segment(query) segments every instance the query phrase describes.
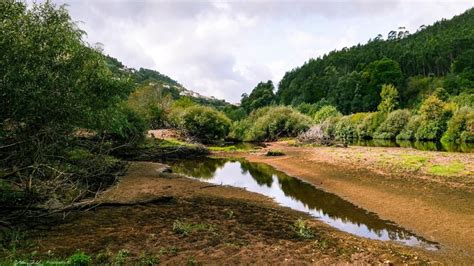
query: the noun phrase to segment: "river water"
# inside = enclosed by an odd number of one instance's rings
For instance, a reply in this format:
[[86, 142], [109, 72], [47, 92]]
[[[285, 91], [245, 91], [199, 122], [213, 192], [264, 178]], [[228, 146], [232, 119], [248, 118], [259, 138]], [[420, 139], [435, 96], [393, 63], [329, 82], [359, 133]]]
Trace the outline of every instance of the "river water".
[[326, 192], [312, 185], [297, 178], [291, 177], [265, 164], [253, 163], [243, 160], [235, 160], [220, 158], [205, 158], [207, 159], [191, 160], [168, 161], [167, 164], [171, 165], [173, 171], [197, 179], [214, 184], [225, 185], [242, 188], [270, 197], [281, 206], [308, 213], [315, 218], [322, 221], [335, 228], [362, 237], [385, 241], [390, 240], [410, 246], [422, 247], [431, 250], [438, 249], [438, 245], [428, 241], [397, 225], [393, 222], [381, 219], [374, 213], [369, 212], [345, 200], [334, 194]]

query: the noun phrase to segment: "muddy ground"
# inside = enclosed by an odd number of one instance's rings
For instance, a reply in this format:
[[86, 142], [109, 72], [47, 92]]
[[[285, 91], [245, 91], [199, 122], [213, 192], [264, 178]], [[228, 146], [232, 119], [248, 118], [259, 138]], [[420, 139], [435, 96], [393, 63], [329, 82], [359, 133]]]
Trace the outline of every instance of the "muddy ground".
[[[438, 253], [402, 246], [397, 244], [360, 238], [338, 231], [319, 221], [312, 219], [305, 214], [277, 206], [269, 198], [237, 188], [210, 185], [199, 181], [173, 174], [163, 173], [163, 165], [149, 162], [137, 162], [132, 164], [127, 175], [115, 186], [99, 197], [98, 202], [108, 206], [98, 207], [85, 211], [67, 213], [65, 220], [38, 220], [35, 228], [27, 232], [30, 245], [16, 252], [30, 255], [33, 251], [37, 259], [44, 258], [48, 256], [67, 257], [77, 249], [93, 255], [96, 263], [105, 261], [112, 262], [125, 253], [125, 263], [153, 264], [159, 262], [166, 264], [192, 264], [196, 263], [215, 264], [318, 264], [341, 263], [406, 263], [439, 262], [446, 259]], [[292, 226], [298, 218], [304, 218], [315, 237], [308, 239], [299, 238]], [[187, 235], [173, 227], [179, 222], [189, 225]]]
[[[332, 192], [363, 208], [376, 213], [383, 219], [391, 220], [404, 227], [429, 240], [441, 243], [442, 247], [438, 253], [443, 255], [445, 263], [474, 263], [474, 177], [473, 173], [474, 161], [474, 154], [420, 151], [406, 148], [362, 147], [337, 148], [333, 147], [297, 147], [287, 142], [270, 143], [266, 149], [256, 152], [244, 152], [216, 153], [220, 156], [243, 157], [254, 162], [263, 162], [271, 165], [289, 175], [301, 178], [327, 191]], [[449, 165], [455, 162], [465, 165], [461, 171], [443, 173], [439, 175], [430, 172], [435, 165]], [[280, 150], [286, 155], [275, 157], [264, 156], [267, 150]]]

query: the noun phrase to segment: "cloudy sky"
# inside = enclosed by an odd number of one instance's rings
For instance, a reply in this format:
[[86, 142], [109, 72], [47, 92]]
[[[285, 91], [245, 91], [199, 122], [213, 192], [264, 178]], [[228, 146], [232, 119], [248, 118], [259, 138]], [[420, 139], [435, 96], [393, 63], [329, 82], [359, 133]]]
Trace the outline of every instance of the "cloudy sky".
[[87, 34], [87, 41], [92, 44], [99, 42], [103, 44], [105, 53], [117, 58], [127, 66], [136, 68], [143, 67], [157, 70], [175, 79], [186, 87], [204, 95], [222, 98], [234, 103], [239, 101], [241, 93], [248, 92], [260, 81], [272, 79], [276, 85], [285, 72], [302, 64], [310, 58], [315, 58], [332, 50], [363, 43], [381, 33], [385, 37], [390, 30], [404, 26], [413, 33], [422, 24], [428, 25], [443, 18], [450, 18], [474, 6], [474, 0], [414, 0], [375, 0], [273, 1], [267, 0], [233, 1], [208, 1], [98, 0], [53, 0], [59, 4], [66, 3], [73, 19]]

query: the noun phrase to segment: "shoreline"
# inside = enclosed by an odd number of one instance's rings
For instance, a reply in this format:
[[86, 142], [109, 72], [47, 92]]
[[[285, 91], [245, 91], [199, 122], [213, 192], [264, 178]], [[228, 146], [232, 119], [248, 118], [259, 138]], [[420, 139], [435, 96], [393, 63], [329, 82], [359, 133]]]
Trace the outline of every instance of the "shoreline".
[[[125, 248], [129, 254], [129, 262], [140, 262], [142, 254], [159, 254], [161, 262], [175, 264], [182, 264], [191, 259], [206, 263], [256, 263], [269, 262], [289, 264], [309, 263], [320, 264], [349, 263], [435, 263], [445, 260], [439, 253], [402, 245], [389, 241], [378, 241], [354, 236], [336, 229], [303, 213], [280, 206], [268, 197], [242, 189], [226, 186], [211, 186], [207, 183], [166, 172], [166, 168], [163, 164], [148, 162], [133, 162], [126, 176], [115, 186], [102, 195], [99, 201], [103, 203], [123, 205], [100, 207], [89, 211], [73, 213], [69, 218], [47, 229], [37, 228], [29, 232], [30, 241], [37, 243], [36, 251], [40, 254], [48, 252], [62, 256], [67, 256], [76, 250], [82, 250], [89, 254], [115, 254]], [[296, 220], [300, 218], [304, 219], [315, 235], [312, 239], [299, 239], [291, 228]], [[188, 236], [178, 235], [173, 229], [176, 221], [180, 221], [209, 229], [190, 232]], [[168, 200], [160, 202], [152, 202], [156, 198]], [[23, 252], [33, 252], [30, 248]], [[137, 204], [126, 206], [127, 203]]]
[[[215, 156], [244, 158], [252, 162], [266, 163], [287, 174], [301, 179], [329, 192], [333, 193], [365, 209], [376, 213], [383, 219], [391, 220], [421, 236], [432, 241], [439, 242], [442, 246], [440, 253], [454, 261], [473, 261], [474, 249], [474, 196], [472, 183], [473, 179], [470, 170], [474, 158], [473, 154], [446, 154], [441, 158], [446, 162], [461, 159], [470, 165], [465, 175], [460, 177], [452, 176], [435, 176], [422, 171], [402, 168], [397, 171], [393, 170], [398, 164], [397, 158], [405, 156], [425, 156], [438, 157], [436, 153], [403, 148], [357, 147], [352, 146], [348, 149], [328, 147], [296, 147], [284, 142], [268, 143], [267, 147], [257, 152], [213, 152]], [[373, 162], [385, 153], [393, 158], [390, 165], [380, 165]], [[265, 156], [265, 151], [276, 150], [283, 152], [284, 156]], [[361, 153], [379, 157], [374, 159], [358, 157]]]

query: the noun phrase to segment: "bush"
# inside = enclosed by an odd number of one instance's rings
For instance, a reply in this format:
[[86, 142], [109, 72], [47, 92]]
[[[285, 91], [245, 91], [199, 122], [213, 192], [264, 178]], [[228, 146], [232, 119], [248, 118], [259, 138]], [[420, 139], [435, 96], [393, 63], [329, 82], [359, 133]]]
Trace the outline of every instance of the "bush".
[[466, 106], [469, 107], [474, 108], [474, 95], [473, 93], [469, 93], [463, 92], [458, 95], [451, 98], [451, 101], [455, 103], [460, 107]]
[[209, 143], [222, 140], [228, 135], [231, 124], [230, 119], [225, 116], [225, 114], [210, 107], [200, 106], [192, 106], [183, 111], [179, 119], [179, 126], [185, 133], [206, 143]]
[[413, 115], [408, 121], [408, 122], [398, 135], [397, 134], [396, 139], [401, 140], [411, 140], [415, 139], [415, 134], [421, 124], [421, 117], [418, 115]]
[[148, 124], [143, 117], [130, 108], [126, 104], [121, 104], [116, 107], [108, 109], [98, 115], [94, 123], [93, 128], [97, 130], [100, 135], [107, 135], [119, 140], [135, 140], [141, 139], [144, 137], [144, 133], [148, 128]]
[[300, 218], [296, 220], [293, 225], [290, 225], [290, 227], [294, 232], [297, 237], [303, 239], [311, 239], [315, 237], [314, 233], [311, 229], [306, 223], [307, 222]]
[[311, 120], [309, 117], [302, 114], [290, 107], [278, 106], [272, 106], [270, 107], [265, 107], [254, 111], [245, 119], [234, 124], [231, 136], [237, 139], [245, 141], [270, 141], [275, 140], [281, 137], [294, 137], [309, 128], [311, 124]]
[[474, 133], [473, 129], [474, 119], [474, 109], [467, 107], [461, 107], [451, 118], [447, 124], [447, 129], [442, 138], [442, 141], [453, 142], [458, 142], [462, 141], [471, 142], [474, 140]]
[[68, 262], [69, 265], [78, 266], [86, 266], [91, 264], [91, 257], [85, 254], [84, 252], [80, 251], [76, 251], [74, 254], [69, 257]]
[[440, 137], [445, 128], [445, 126], [438, 121], [422, 121], [422, 122], [415, 134], [416, 139], [419, 140], [438, 140]]
[[126, 102], [127, 106], [137, 113], [138, 115], [148, 123], [149, 128], [159, 128], [168, 125], [167, 114], [171, 108], [172, 100], [171, 96], [163, 92], [164, 88], [159, 85], [155, 84], [151, 85], [150, 84], [146, 85], [143, 85], [135, 89], [133, 93], [130, 94]]
[[336, 139], [338, 139], [346, 141], [357, 137], [357, 129], [355, 125], [353, 123], [351, 119], [351, 116], [343, 116], [337, 123], [335, 127], [335, 133]]
[[394, 110], [398, 105], [398, 92], [396, 88], [391, 84], [386, 84], [382, 86], [380, 95], [381, 99], [381, 101], [377, 108], [380, 112], [388, 113]]
[[368, 113], [357, 127], [357, 133], [360, 139], [368, 139], [373, 138], [374, 133], [375, 133], [378, 128], [383, 122], [385, 119], [385, 114], [381, 112], [374, 112], [372, 113]]
[[329, 117], [322, 122], [321, 125], [322, 130], [324, 133], [325, 138], [330, 139], [334, 139], [336, 136], [336, 126], [339, 120], [340, 120], [340, 116], [332, 116], [334, 117]]
[[302, 103], [295, 108], [298, 110], [298, 111], [306, 115], [313, 117], [316, 113], [318, 110], [318, 108], [316, 104]]
[[435, 95], [432, 95], [425, 100], [420, 107], [419, 113], [421, 117], [421, 121], [420, 125], [415, 134], [416, 140], [436, 140], [440, 139], [442, 135], [446, 128], [446, 123], [450, 116], [452, 111], [444, 107], [449, 107]]
[[410, 112], [407, 110], [397, 110], [388, 114], [387, 118], [379, 127], [375, 133], [373, 137], [379, 139], [395, 139], [405, 126], [408, 122], [410, 118]]
[[324, 122], [327, 118], [332, 117], [339, 117], [343, 115], [336, 109], [336, 107], [329, 105], [327, 105], [318, 110], [314, 116], [314, 120], [316, 123], [320, 123]]
[[461, 141], [464, 142], [474, 142], [474, 119], [471, 118], [467, 120], [466, 125], [466, 130], [461, 133]]
[[284, 156], [285, 154], [284, 152], [277, 150], [269, 150], [271, 151], [267, 151], [266, 156]]

